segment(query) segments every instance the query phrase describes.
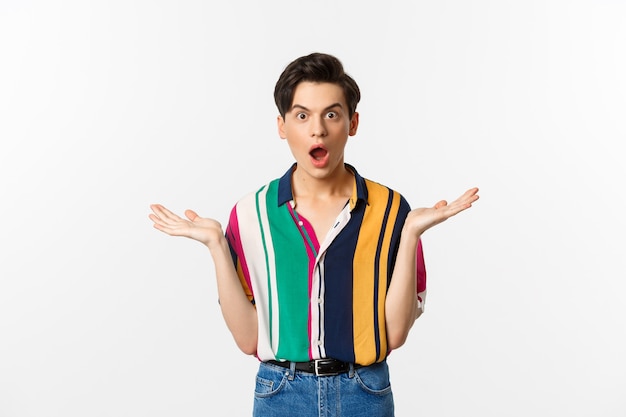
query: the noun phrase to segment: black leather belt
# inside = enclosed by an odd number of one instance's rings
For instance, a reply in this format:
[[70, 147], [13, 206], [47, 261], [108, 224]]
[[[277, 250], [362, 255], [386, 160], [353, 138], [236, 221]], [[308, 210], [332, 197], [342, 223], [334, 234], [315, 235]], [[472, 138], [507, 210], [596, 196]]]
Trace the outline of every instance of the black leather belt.
[[[312, 373], [318, 376], [332, 376], [347, 372], [350, 370], [350, 363], [340, 361], [333, 359], [319, 359], [306, 362], [295, 362], [295, 369], [302, 372]], [[288, 361], [283, 361], [269, 360], [268, 363], [289, 369], [292, 362]], [[354, 364], [352, 369], [357, 369], [361, 367], [361, 365]]]

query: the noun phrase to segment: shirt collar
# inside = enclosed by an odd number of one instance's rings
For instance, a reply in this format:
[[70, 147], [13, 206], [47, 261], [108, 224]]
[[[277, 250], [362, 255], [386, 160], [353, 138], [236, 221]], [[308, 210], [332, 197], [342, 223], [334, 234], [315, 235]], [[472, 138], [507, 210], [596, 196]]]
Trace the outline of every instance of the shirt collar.
[[[277, 202], [278, 206], [282, 205], [293, 200], [292, 185], [292, 174], [296, 167], [296, 163], [295, 162], [279, 180], [278, 193], [278, 200]], [[366, 203], [368, 195], [365, 179], [359, 175], [355, 168], [349, 164], [345, 163], [346, 168], [350, 170], [354, 174], [355, 182], [352, 195], [350, 199], [350, 209], [353, 210], [360, 199]]]

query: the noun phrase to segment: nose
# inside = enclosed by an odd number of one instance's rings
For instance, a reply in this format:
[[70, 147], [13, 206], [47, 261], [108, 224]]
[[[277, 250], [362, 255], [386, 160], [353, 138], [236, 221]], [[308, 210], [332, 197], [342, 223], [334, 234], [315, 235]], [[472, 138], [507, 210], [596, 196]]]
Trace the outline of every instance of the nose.
[[311, 127], [311, 134], [312, 136], [323, 137], [327, 135], [327, 130], [325, 126], [325, 122], [323, 118], [319, 118], [315, 117], [317, 118], [312, 118]]

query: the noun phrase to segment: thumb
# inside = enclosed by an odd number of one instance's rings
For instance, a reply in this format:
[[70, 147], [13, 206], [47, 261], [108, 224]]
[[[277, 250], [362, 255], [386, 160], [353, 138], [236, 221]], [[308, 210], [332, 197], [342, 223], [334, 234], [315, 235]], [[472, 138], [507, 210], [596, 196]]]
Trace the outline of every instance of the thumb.
[[437, 209], [441, 208], [447, 205], [447, 201], [445, 200], [441, 200], [435, 204], [434, 208]]
[[192, 210], [189, 209], [185, 211], [185, 214], [188, 219], [193, 222], [199, 217], [197, 213]]

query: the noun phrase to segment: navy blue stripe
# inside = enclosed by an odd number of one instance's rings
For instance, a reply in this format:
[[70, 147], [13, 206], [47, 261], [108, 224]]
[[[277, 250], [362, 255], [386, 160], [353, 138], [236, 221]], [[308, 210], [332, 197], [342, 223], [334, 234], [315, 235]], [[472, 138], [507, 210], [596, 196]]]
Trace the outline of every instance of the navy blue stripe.
[[395, 221], [392, 239], [390, 243], [390, 250], [388, 254], [388, 259], [387, 261], [389, 266], [387, 280], [387, 287], [389, 287], [391, 280], [397, 254], [402, 229], [407, 216], [411, 209], [409, 204], [404, 197], [400, 196], [400, 204], [397, 216]]
[[379, 270], [382, 246], [384, 242], [384, 236], [393, 199], [393, 192], [388, 188], [388, 198], [383, 221], [380, 228], [380, 232], [375, 256], [374, 275], [374, 292], [373, 307], [374, 321], [373, 325], [375, 326], [374, 335], [375, 339], [376, 355], [377, 360], [381, 360], [381, 348], [380, 335], [378, 307], [379, 297], [379, 286], [380, 268]]
[[353, 277], [354, 273], [353, 266], [358, 237], [364, 214], [364, 204], [359, 204], [359, 208], [352, 211], [350, 220], [328, 249], [324, 262], [325, 274], [325, 308], [326, 312], [325, 321], [325, 345], [327, 356], [352, 363], [355, 359], [354, 344], [353, 301]]

